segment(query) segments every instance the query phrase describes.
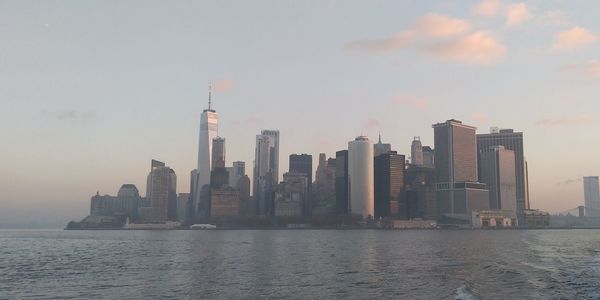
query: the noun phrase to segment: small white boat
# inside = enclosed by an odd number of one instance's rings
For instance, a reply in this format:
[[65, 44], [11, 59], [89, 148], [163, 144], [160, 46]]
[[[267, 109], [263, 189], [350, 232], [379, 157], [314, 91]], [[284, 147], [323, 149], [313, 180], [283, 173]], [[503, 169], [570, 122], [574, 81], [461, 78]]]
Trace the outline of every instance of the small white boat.
[[216, 229], [217, 227], [216, 225], [208, 224], [194, 224], [190, 226], [190, 229], [195, 230], [203, 230], [212, 229]]

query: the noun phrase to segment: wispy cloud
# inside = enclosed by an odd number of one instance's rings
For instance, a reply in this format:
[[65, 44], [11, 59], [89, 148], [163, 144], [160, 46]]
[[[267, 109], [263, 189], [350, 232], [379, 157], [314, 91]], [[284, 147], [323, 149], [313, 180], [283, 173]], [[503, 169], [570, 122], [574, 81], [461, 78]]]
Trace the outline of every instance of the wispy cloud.
[[407, 30], [400, 32], [388, 37], [377, 39], [369, 39], [353, 41], [345, 45], [345, 48], [351, 50], [359, 50], [374, 53], [381, 53], [394, 51], [411, 45], [417, 41], [430, 38], [445, 38], [455, 36], [466, 32], [470, 30], [472, 26], [468, 20], [453, 18], [444, 15], [433, 13], [429, 13], [416, 20]]
[[549, 11], [547, 12], [543, 15], [539, 17], [539, 21], [540, 19], [544, 25], [552, 25], [565, 26], [569, 24], [569, 21], [567, 16], [564, 12], [556, 10], [552, 10], [554, 11]]
[[527, 21], [532, 18], [532, 14], [528, 7], [525, 3], [514, 3], [516, 4], [511, 4], [507, 6], [506, 11], [506, 25], [511, 26], [518, 25]]
[[591, 78], [600, 79], [600, 62], [596, 60], [593, 60], [588, 62], [568, 65], [563, 67], [562, 70], [570, 72], [574, 72], [581, 75], [586, 76]]
[[579, 115], [575, 116], [570, 116], [550, 118], [542, 119], [537, 121], [537, 125], [547, 127], [573, 126], [590, 124], [595, 122], [594, 118], [588, 115]]
[[214, 88], [216, 92], [224, 92], [233, 89], [234, 85], [235, 85], [235, 81], [230, 79], [222, 79], [224, 80], [220, 80], [214, 83]]
[[435, 57], [448, 60], [469, 64], [476, 64], [481, 65], [492, 64], [502, 58], [506, 53], [506, 47], [489, 32], [485, 31], [478, 31], [460, 38], [435, 45], [426, 49], [425, 52]]
[[51, 112], [52, 111], [42, 110], [41, 113], [42, 116], [56, 119], [61, 120], [84, 120], [94, 118], [97, 114], [93, 111], [88, 111], [82, 112], [75, 110], [67, 110]]
[[407, 105], [415, 109], [420, 111], [424, 111], [428, 109], [429, 107], [429, 102], [427, 98], [415, 95], [409, 94], [400, 94], [393, 97], [393, 102], [403, 105]]
[[554, 37], [554, 43], [552, 49], [561, 51], [570, 50], [574, 50], [582, 48], [597, 41], [598, 40], [598, 36], [587, 29], [582, 27], [574, 27], [567, 30], [561, 31], [556, 33]]

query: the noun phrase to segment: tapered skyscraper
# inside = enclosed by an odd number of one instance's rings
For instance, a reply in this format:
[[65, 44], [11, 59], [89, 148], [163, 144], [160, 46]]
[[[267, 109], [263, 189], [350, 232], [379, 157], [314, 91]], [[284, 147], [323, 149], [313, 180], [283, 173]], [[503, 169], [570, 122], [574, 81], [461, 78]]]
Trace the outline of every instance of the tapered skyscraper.
[[201, 113], [200, 124], [198, 158], [198, 163], [196, 172], [192, 171], [192, 186], [191, 191], [195, 209], [197, 209], [200, 201], [200, 197], [203, 186], [210, 184], [211, 171], [212, 147], [213, 141], [218, 135], [218, 115], [216, 111], [212, 109], [211, 96], [211, 90], [209, 86], [209, 91], [208, 108]]

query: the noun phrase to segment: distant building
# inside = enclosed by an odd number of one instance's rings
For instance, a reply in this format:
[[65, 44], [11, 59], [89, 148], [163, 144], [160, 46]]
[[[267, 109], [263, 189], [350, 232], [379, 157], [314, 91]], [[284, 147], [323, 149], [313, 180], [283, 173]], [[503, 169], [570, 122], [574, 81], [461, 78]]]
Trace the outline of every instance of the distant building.
[[150, 207], [145, 207], [140, 209], [142, 223], [165, 223], [167, 219], [172, 220], [176, 219], [176, 176], [174, 171], [170, 168], [166, 166], [163, 162], [152, 160], [151, 166], [151, 170], [147, 178], [147, 191], [146, 195], [150, 202]]
[[[202, 194], [206, 194], [207, 189], [203, 186], [210, 185], [211, 172], [212, 168], [211, 164], [212, 158], [212, 153], [213, 139], [218, 136], [218, 114], [212, 107], [211, 89], [209, 87], [208, 104], [208, 108], [203, 110], [200, 119], [200, 123], [198, 157], [197, 169], [191, 172], [191, 194], [194, 210], [201, 210], [202, 205], [201, 200]], [[207, 202], [205, 198], [203, 202]]]
[[374, 166], [373, 143], [365, 136], [358, 136], [355, 140], [348, 143], [348, 163], [349, 185], [350, 194], [349, 198], [350, 202], [349, 211], [350, 214], [360, 215], [364, 218], [370, 217], [374, 217]]
[[251, 186], [250, 182], [250, 178], [245, 174], [237, 180], [237, 184], [235, 187], [239, 192], [241, 215], [254, 215], [254, 206], [251, 200], [250, 193]]
[[213, 188], [219, 188], [223, 186], [228, 186], [229, 182], [229, 173], [225, 167], [215, 167], [211, 172], [211, 182], [210, 187]]
[[336, 213], [341, 214], [348, 214], [349, 210], [349, 184], [348, 161], [348, 150], [342, 150], [336, 152], [335, 169], [335, 184], [336, 206]]
[[132, 184], [123, 184], [119, 190], [117, 196], [117, 201], [119, 204], [118, 214], [119, 213], [126, 216], [132, 221], [137, 219], [138, 215], [138, 209], [141, 205], [141, 198], [138, 190], [136, 186]]
[[313, 186], [313, 194], [312, 198], [313, 206], [313, 215], [336, 213], [336, 193], [335, 188], [336, 166], [336, 158], [331, 158], [327, 159], [325, 153], [320, 153], [319, 158], [319, 163], [316, 172], [315, 180]]
[[378, 138], [378, 143], [374, 144], [373, 147], [374, 153], [374, 157], [376, 157], [382, 154], [389, 153], [387, 152], [391, 151], [391, 144], [388, 144], [382, 143], [381, 136], [380, 134]]
[[434, 130], [435, 150], [436, 190], [441, 221], [445, 223], [466, 223], [470, 222], [472, 210], [478, 210], [489, 209], [489, 194], [485, 184], [478, 183], [477, 166], [477, 147], [475, 133], [476, 128], [455, 120], [449, 120], [445, 122], [433, 125]]
[[246, 175], [245, 166], [245, 162], [241, 161], [236, 161], [232, 163], [232, 167], [228, 167], [229, 177], [229, 186], [236, 187], [240, 178]]
[[225, 168], [226, 154], [226, 140], [223, 138], [218, 136], [212, 139], [212, 151], [211, 170], [213, 170], [217, 168]]
[[210, 206], [210, 213], [211, 219], [221, 219], [234, 218], [240, 216], [240, 202], [239, 191], [226, 185], [218, 188], [211, 188], [211, 193], [210, 197], [211, 201]]
[[304, 209], [308, 200], [308, 179], [304, 173], [287, 173], [283, 175], [284, 181], [278, 185], [275, 191], [275, 216], [301, 216], [305, 215]]
[[493, 146], [486, 151], [482, 149], [479, 155], [479, 176], [480, 182], [485, 183], [489, 191], [489, 201], [491, 209], [507, 211], [517, 212], [517, 201], [516, 197], [517, 193], [516, 187], [515, 158], [514, 151], [505, 149], [504, 146]]
[[599, 180], [599, 176], [588, 176], [583, 178], [584, 182], [584, 194], [585, 212], [586, 216], [593, 217], [600, 217], [600, 201]]
[[477, 149], [478, 153], [486, 151], [493, 146], [504, 146], [505, 149], [514, 151], [515, 155], [515, 171], [517, 195], [517, 213], [520, 214], [525, 209], [529, 209], [528, 180], [526, 162], [524, 155], [523, 134], [522, 132], [516, 132], [512, 129], [496, 129], [491, 130], [490, 134], [477, 134]]
[[550, 226], [550, 214], [546, 212], [538, 210], [525, 210], [521, 213], [523, 213], [523, 222], [519, 224], [520, 227], [537, 228], [541, 228]]
[[255, 161], [253, 179], [253, 194], [256, 204], [256, 214], [263, 216], [273, 215], [273, 188], [278, 183], [279, 157], [279, 130], [263, 130], [260, 135], [256, 135]]
[[291, 154], [289, 157], [289, 173], [294, 174], [304, 174], [307, 178], [307, 185], [306, 198], [303, 202], [303, 216], [310, 216], [312, 212], [312, 203], [311, 199], [312, 191], [312, 180], [313, 176], [312, 165], [312, 155], [304, 154]]
[[422, 148], [423, 156], [423, 166], [429, 168], [435, 168], [435, 152], [431, 147], [427, 146], [423, 146]]
[[413, 141], [411, 145], [411, 165], [420, 166], [422, 166], [424, 162], [423, 153], [423, 148], [422, 144], [420, 140], [420, 137], [416, 136]]
[[418, 166], [410, 165], [405, 172], [405, 186], [407, 193], [408, 219], [421, 218], [427, 220], [437, 220], [438, 217], [437, 200], [435, 188], [435, 169], [422, 166]]
[[91, 197], [90, 206], [90, 216], [113, 216], [115, 212], [115, 203], [117, 199], [116, 197], [108, 195], [100, 195], [98, 191], [97, 194]]
[[398, 218], [407, 218], [407, 211], [406, 200], [404, 196], [405, 162], [405, 155], [400, 155], [395, 151], [391, 151], [379, 155], [374, 158], [374, 215], [375, 219], [393, 216]]
[[191, 199], [190, 197], [190, 193], [180, 193], [177, 197], [177, 217], [178, 221], [183, 222], [184, 222], [188, 221], [191, 216], [190, 215], [190, 210], [192, 207]]

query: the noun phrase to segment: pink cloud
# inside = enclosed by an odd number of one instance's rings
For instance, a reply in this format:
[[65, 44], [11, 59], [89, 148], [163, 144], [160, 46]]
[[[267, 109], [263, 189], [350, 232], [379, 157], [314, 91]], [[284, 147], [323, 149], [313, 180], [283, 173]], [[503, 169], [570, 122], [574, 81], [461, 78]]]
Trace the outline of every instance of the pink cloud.
[[424, 111], [428, 109], [429, 108], [429, 104], [427, 99], [423, 97], [418, 96], [409, 94], [399, 94], [401, 95], [394, 96], [393, 99], [394, 102], [400, 104], [405, 104], [415, 109], [420, 111]]
[[214, 83], [214, 90], [217, 92], [225, 92], [231, 90], [234, 86], [236, 81], [228, 79], [223, 79], [225, 80], [220, 80]]
[[476, 15], [484, 16], [489, 17], [495, 16], [500, 13], [503, 9], [503, 4], [501, 1], [497, 0], [484, 0], [472, 7], [472, 13]]
[[571, 126], [582, 125], [590, 124], [595, 122], [594, 118], [588, 115], [578, 115], [576, 116], [572, 116], [552, 118], [543, 119], [538, 121], [537, 124], [538, 125], [546, 127], [567, 126]]
[[582, 27], [574, 27], [567, 30], [561, 31], [555, 34], [555, 41], [553, 47], [554, 50], [573, 50], [578, 49], [593, 43], [598, 40], [598, 36], [593, 33], [587, 29]]
[[489, 32], [483, 31], [478, 31], [460, 38], [432, 46], [426, 49], [426, 53], [438, 58], [469, 64], [477, 64], [482, 65], [494, 63], [506, 54], [506, 48], [493, 36]]
[[506, 24], [509, 26], [514, 26], [522, 23], [531, 19], [532, 15], [528, 7], [525, 3], [515, 3], [507, 6], [506, 11]]
[[361, 50], [374, 53], [381, 53], [394, 51], [411, 45], [418, 40], [430, 38], [442, 38], [454, 36], [464, 33], [470, 30], [472, 26], [467, 20], [452, 18], [444, 15], [433, 13], [428, 13], [418, 19], [406, 30], [385, 38], [361, 40], [353, 41], [345, 45], [345, 49], [356, 50]]
[[473, 120], [474, 120], [479, 123], [483, 123], [487, 121], [487, 117], [484, 113], [480, 112], [473, 112], [471, 116]]

